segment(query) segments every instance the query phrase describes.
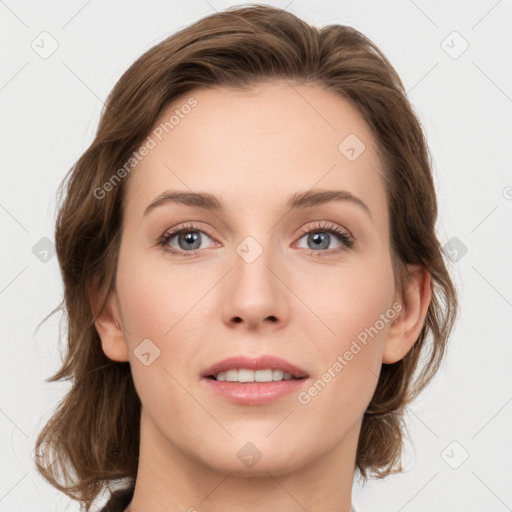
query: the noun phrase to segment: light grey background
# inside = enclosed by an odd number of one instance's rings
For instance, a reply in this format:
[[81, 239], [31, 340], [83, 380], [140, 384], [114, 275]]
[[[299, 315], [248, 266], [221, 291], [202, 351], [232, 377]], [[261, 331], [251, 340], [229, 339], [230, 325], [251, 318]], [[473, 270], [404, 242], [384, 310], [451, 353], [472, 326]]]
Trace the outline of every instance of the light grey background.
[[[405, 473], [354, 488], [354, 502], [362, 512], [457, 512], [500, 512], [512, 509], [512, 444], [510, 434], [512, 414], [511, 338], [512, 296], [511, 250], [512, 216], [512, 30], [512, 1], [359, 1], [284, 1], [265, 2], [285, 9], [316, 25], [338, 23], [352, 25], [373, 40], [386, 54], [402, 78], [426, 132], [433, 157], [440, 210], [439, 238], [452, 249], [452, 268], [461, 299], [461, 311], [446, 363], [432, 387], [414, 404], [407, 417], [411, 440], [406, 444]], [[2, 237], [0, 276], [1, 347], [0, 368], [0, 512], [44, 511], [77, 511], [80, 507], [45, 483], [36, 473], [32, 453], [35, 437], [66, 390], [68, 383], [45, 384], [44, 380], [60, 366], [57, 316], [35, 333], [36, 325], [58, 304], [62, 290], [56, 257], [51, 252], [54, 226], [56, 188], [66, 172], [92, 141], [104, 99], [124, 70], [146, 49], [201, 17], [240, 2], [209, 0], [128, 2], [85, 0], [43, 2], [0, 0], [1, 73], [0, 78], [1, 159], [0, 168], [0, 226]]]

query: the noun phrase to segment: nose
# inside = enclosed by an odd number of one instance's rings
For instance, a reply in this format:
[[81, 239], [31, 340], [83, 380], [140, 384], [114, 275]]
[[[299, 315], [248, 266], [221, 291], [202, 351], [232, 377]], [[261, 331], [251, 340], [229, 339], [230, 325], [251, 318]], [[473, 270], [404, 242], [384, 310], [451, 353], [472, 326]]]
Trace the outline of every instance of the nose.
[[[242, 329], [281, 329], [287, 324], [289, 312], [289, 298], [290, 292], [285, 283], [285, 277], [280, 275], [279, 267], [270, 250], [260, 248], [250, 243], [239, 248], [233, 259], [233, 267], [225, 281], [225, 299], [222, 306], [223, 321], [231, 327], [236, 326]], [[253, 260], [255, 250], [261, 253]], [[244, 248], [248, 249], [244, 253]]]

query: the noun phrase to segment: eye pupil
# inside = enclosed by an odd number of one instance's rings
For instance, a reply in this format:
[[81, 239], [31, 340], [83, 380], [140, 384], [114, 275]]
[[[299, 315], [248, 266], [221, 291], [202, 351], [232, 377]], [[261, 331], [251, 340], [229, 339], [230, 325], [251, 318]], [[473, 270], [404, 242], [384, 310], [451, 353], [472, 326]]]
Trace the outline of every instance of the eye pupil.
[[326, 233], [316, 233], [310, 236], [314, 239], [314, 248], [317, 248], [324, 242], [322, 246], [321, 248], [327, 248], [329, 245], [330, 236]]
[[[179, 245], [182, 241], [186, 241], [186, 248], [191, 249], [198, 249], [200, 246], [200, 241], [198, 245], [197, 242], [199, 238], [198, 234], [193, 232], [186, 232], [188, 233], [183, 233], [179, 235], [178, 239], [178, 243]], [[196, 245], [192, 245], [195, 243], [196, 241]]]

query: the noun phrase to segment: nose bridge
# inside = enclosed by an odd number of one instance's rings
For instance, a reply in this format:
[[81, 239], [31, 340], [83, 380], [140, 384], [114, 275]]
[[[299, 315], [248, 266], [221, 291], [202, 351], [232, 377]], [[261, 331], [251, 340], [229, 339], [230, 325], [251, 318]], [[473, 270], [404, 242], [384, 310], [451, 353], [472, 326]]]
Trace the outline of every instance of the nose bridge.
[[269, 269], [276, 265], [275, 251], [272, 247], [271, 237], [273, 233], [261, 234], [255, 236], [251, 235], [246, 236], [235, 248], [236, 255], [234, 258], [234, 274], [233, 278], [236, 288], [244, 290], [248, 293], [268, 295], [272, 292], [276, 286], [274, 274]]

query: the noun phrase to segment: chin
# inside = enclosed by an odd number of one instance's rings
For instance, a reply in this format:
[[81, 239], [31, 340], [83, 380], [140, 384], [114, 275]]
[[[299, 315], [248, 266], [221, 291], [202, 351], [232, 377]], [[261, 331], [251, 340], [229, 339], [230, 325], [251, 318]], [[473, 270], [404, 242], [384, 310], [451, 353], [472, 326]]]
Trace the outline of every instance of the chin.
[[[260, 443], [258, 439], [253, 436], [252, 441], [242, 442], [238, 439], [230, 441], [229, 446], [215, 445], [209, 454], [201, 453], [200, 456], [204, 463], [222, 473], [228, 473], [232, 476], [243, 478], [250, 477], [259, 477], [268, 478], [269, 473], [274, 476], [285, 475], [308, 463], [308, 457], [303, 446], [297, 451], [297, 443], [290, 440], [289, 446], [284, 444], [276, 437], [273, 442], [262, 434]], [[311, 461], [316, 457], [311, 453]]]

